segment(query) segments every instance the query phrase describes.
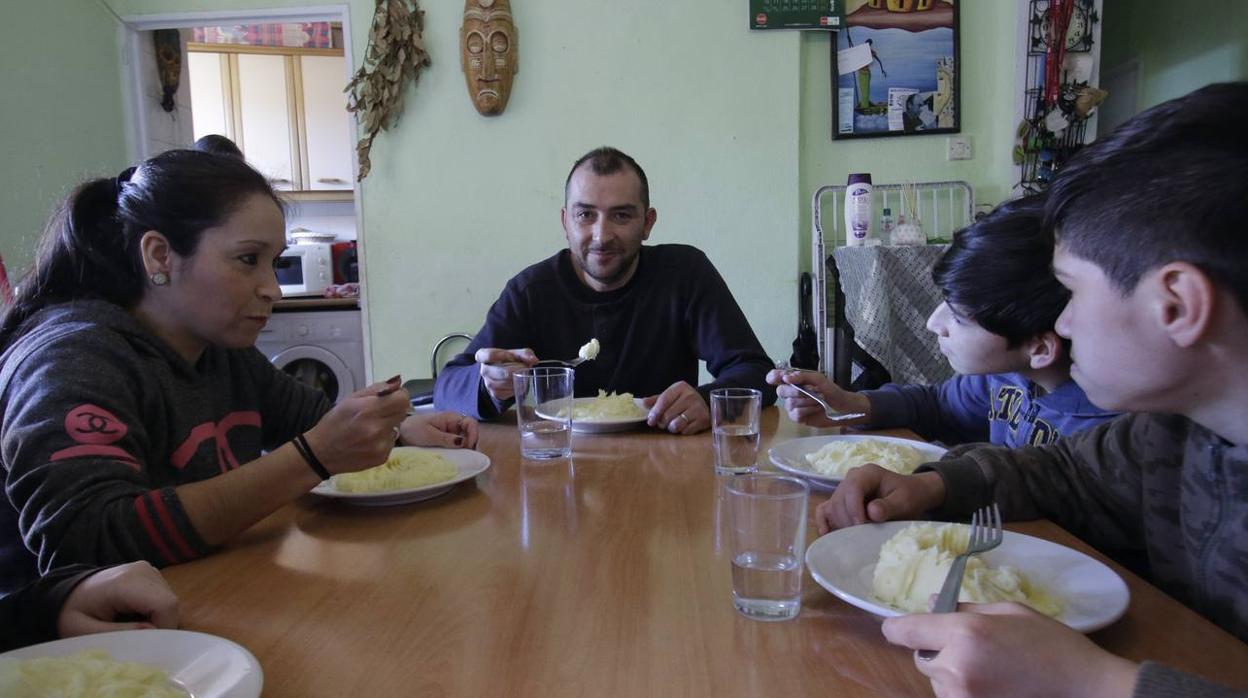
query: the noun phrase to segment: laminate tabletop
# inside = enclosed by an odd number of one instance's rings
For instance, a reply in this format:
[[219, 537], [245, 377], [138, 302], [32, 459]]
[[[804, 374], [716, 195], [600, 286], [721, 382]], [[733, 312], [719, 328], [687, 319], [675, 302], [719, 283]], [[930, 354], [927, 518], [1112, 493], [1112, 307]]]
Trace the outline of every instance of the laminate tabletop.
[[[553, 462], [522, 461], [514, 418], [483, 426], [479, 447], [493, 467], [436, 500], [374, 509], [308, 495], [262, 521], [220, 551], [204, 559], [164, 570], [182, 601], [182, 627], [226, 637], [248, 648], [263, 665], [265, 696], [761, 696], [931, 696], [930, 684], [914, 667], [911, 651], [887, 644], [880, 631], [881, 620], [832, 596], [803, 571], [802, 612], [795, 621], [759, 623], [734, 611], [722, 508], [723, 479], [713, 475], [711, 435], [676, 436], [648, 429], [616, 434], [575, 434], [572, 458]], [[1007, 528], [1067, 545], [1105, 562], [1126, 580], [1132, 598], [1125, 617], [1090, 637], [1099, 645], [1134, 660], [1152, 659], [1242, 688], [1248, 688], [1248, 647], [1048, 521], [1007, 524]], [[773, 407], [763, 410], [762, 460], [772, 442], [830, 432], [800, 427]], [[814, 540], [813, 509], [826, 495], [812, 493], [807, 544]]]

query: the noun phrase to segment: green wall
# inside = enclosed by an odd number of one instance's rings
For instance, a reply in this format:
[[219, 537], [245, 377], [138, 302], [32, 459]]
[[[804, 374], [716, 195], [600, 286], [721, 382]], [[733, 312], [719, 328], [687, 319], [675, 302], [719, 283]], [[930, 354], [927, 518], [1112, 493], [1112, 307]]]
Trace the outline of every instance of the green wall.
[[1190, 3], [1167, 0], [1104, 0], [1103, 72], [1132, 60], [1138, 61], [1139, 77], [1136, 110], [1142, 110], [1210, 83], [1248, 79], [1248, 2]]
[[[798, 198], [798, 35], [750, 35], [744, 7], [730, 7], [720, 0], [634, 0], [626, 13], [613, 3], [550, 0], [512, 3], [519, 34], [520, 68], [506, 112], [501, 118], [480, 117], [469, 102], [458, 58], [459, 11], [429, 12], [426, 35], [435, 63], [411, 98], [399, 131], [380, 139], [364, 194], [368, 275], [376, 376], [425, 367], [427, 351], [437, 336], [456, 329], [474, 332], [509, 276], [566, 245], [558, 216], [568, 167], [578, 156], [599, 145], [611, 144], [633, 155], [646, 170], [658, 219], [650, 242], [683, 242], [701, 247], [719, 268], [770, 355], [787, 358], [796, 324], [795, 299], [798, 213], [791, 203]], [[416, 366], [404, 357], [420, 356]]]
[[[964, 180], [972, 184], [977, 202], [994, 204], [1008, 198], [1013, 175], [1010, 155], [1014, 140], [1015, 58], [1015, 32], [1019, 3], [1002, 0], [960, 0], [961, 101], [961, 135], [970, 137], [974, 156], [970, 160], [949, 162], [946, 158], [947, 134], [833, 141], [831, 135], [831, 100], [830, 55], [833, 38], [813, 31], [802, 34], [801, 153], [800, 185], [801, 247], [804, 253], [809, 249], [811, 221], [810, 197], [818, 187], [828, 184], [845, 185], [849, 173], [868, 172], [876, 183]], [[804, 268], [809, 268], [809, 260], [804, 258]]]
[[[439, 335], [456, 330], [475, 332], [507, 279], [526, 265], [550, 255], [565, 244], [559, 220], [563, 181], [572, 160], [593, 147], [610, 143], [635, 156], [647, 171], [659, 220], [650, 241], [691, 243], [705, 250], [724, 275], [769, 353], [787, 358], [796, 324], [798, 159], [799, 37], [796, 33], [750, 34], [745, 9], [714, 0], [635, 0], [626, 13], [613, 3], [587, 3], [570, 0], [525, 1], [512, 3], [519, 34], [520, 69], [506, 113], [500, 118], [480, 117], [471, 106], [459, 64], [458, 30], [462, 20], [462, 2], [421, 3], [426, 12], [425, 39], [434, 63], [405, 95], [405, 111], [397, 129], [374, 142], [372, 172], [362, 188], [363, 244], [374, 375], [426, 376], [429, 350]], [[120, 15], [310, 4], [307, 0], [276, 1], [109, 0]], [[353, 0], [350, 4], [356, 62], [362, 57], [373, 1]]]
[[[432, 342], [453, 329], [474, 332], [508, 277], [565, 245], [558, 217], [565, 172], [574, 158], [596, 145], [613, 144], [636, 156], [648, 172], [659, 219], [651, 241], [693, 243], [707, 252], [726, 278], [772, 357], [787, 359], [796, 324], [796, 272], [809, 266], [809, 196], [820, 183], [842, 183], [850, 171], [871, 171], [878, 181], [965, 178], [976, 187], [978, 201], [997, 202], [1008, 194], [1013, 119], [1015, 3], [1002, 0], [964, 0], [962, 10], [963, 133], [972, 137], [974, 160], [947, 163], [944, 135], [835, 142], [830, 139], [828, 36], [816, 33], [748, 32], [745, 5], [721, 0], [634, 0], [625, 13], [616, 4], [557, 0], [514, 2], [521, 67], [506, 114], [499, 118], [480, 117], [469, 102], [459, 62], [458, 39], [462, 2], [426, 2], [426, 39], [434, 64], [405, 95], [406, 109], [397, 130], [377, 138], [372, 173], [362, 188], [363, 242], [374, 375], [425, 376]], [[59, 105], [65, 124], [23, 123], [22, 131], [41, 144], [24, 148], [18, 162], [63, 164], [45, 178], [61, 191], [82, 172], [112, 171], [124, 161], [119, 57], [102, 7], [88, 0], [24, 4], [17, 17], [33, 26], [70, 23], [72, 60], [38, 61], [33, 32], [12, 32], [30, 69], [19, 81], [6, 70], [1, 87], [33, 85]], [[108, 0], [121, 16], [311, 5], [307, 0]], [[356, 62], [362, 57], [374, 2], [349, 0]], [[17, 194], [5, 189], [24, 220], [41, 221], [47, 207], [28, 187]], [[4, 253], [24, 246], [10, 235], [0, 240]], [[78, 144], [64, 134], [91, 133]], [[18, 183], [22, 172], [0, 176]]]
[[120, 172], [127, 160], [118, 37], [115, 20], [94, 0], [42, 0], [38, 2], [6, 3], [6, 32], [0, 47], [0, 139], [0, 162], [5, 164], [0, 176], [0, 250], [13, 283], [33, 260], [34, 243], [57, 202], [82, 178]]

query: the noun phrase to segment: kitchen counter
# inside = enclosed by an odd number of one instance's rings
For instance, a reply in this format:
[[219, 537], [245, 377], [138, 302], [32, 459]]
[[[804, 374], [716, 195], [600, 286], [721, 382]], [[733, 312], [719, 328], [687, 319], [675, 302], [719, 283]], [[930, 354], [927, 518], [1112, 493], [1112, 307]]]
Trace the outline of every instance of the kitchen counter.
[[294, 312], [328, 310], [359, 310], [359, 298], [337, 298], [305, 297], [285, 299], [275, 302], [273, 308], [274, 312]]

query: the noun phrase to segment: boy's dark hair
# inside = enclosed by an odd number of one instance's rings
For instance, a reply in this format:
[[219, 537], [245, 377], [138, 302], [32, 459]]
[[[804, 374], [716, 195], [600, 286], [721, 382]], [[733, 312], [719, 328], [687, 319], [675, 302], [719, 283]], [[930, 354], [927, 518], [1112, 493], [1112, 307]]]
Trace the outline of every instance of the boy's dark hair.
[[572, 176], [580, 166], [588, 161], [593, 172], [598, 175], [609, 175], [621, 171], [626, 167], [631, 168], [637, 175], [640, 181], [640, 190], [643, 207], [649, 208], [649, 195], [648, 180], [643, 170], [632, 157], [613, 147], [603, 146], [590, 151], [578, 159], [572, 167], [565, 181], [565, 200], [566, 202], [568, 188]]
[[101, 299], [128, 308], [140, 300], [150, 283], [143, 266], [139, 242], [146, 231], [159, 231], [179, 256], [193, 256], [205, 230], [220, 225], [253, 195], [264, 196], [283, 208], [266, 179], [239, 158], [192, 150], [170, 150], [112, 177], [90, 180], [74, 189], [56, 211], [41, 237], [32, 269], [17, 284], [13, 300], [0, 319], [0, 350], [16, 339], [23, 322], [44, 306], [79, 299]]
[[1044, 226], [1044, 195], [1035, 195], [1004, 203], [982, 218], [955, 234], [951, 245], [933, 267], [932, 275], [947, 303], [988, 331], [1005, 338], [1011, 348], [1054, 328], [1055, 322], [1069, 300], [1069, 293], [1054, 277], [1051, 267], [1053, 240], [1050, 230]]
[[244, 159], [244, 155], [235, 142], [225, 136], [217, 134], [208, 134], [196, 140], [192, 147], [193, 150]]
[[1176, 260], [1198, 266], [1215, 284], [1232, 292], [1243, 310], [1248, 313], [1248, 177], [1248, 130], [1243, 127], [1248, 108], [1248, 82], [1213, 84], [1144, 111], [1080, 151], [1056, 174], [1046, 207], [1046, 220], [1055, 232], [1058, 243], [1075, 256], [1097, 265], [1124, 295], [1131, 293], [1145, 273]]

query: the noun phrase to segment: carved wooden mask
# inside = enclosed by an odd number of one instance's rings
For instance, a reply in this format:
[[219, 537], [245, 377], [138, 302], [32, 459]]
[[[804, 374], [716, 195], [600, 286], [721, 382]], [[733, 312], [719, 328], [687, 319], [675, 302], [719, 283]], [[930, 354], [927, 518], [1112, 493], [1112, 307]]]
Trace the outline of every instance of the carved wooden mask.
[[153, 36], [156, 60], [162, 92], [161, 107], [167, 112], [172, 112], [176, 106], [174, 98], [179, 86], [182, 69], [182, 54], [180, 36], [178, 30], [174, 29], [153, 30]]
[[502, 114], [508, 101], [514, 77], [519, 72], [518, 59], [517, 32], [513, 22], [509, 0], [465, 0], [464, 20], [461, 29], [461, 60], [469, 93], [475, 107], [480, 114], [488, 116]]

